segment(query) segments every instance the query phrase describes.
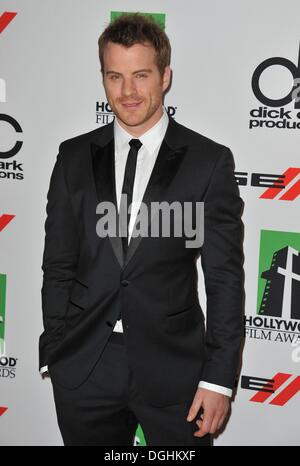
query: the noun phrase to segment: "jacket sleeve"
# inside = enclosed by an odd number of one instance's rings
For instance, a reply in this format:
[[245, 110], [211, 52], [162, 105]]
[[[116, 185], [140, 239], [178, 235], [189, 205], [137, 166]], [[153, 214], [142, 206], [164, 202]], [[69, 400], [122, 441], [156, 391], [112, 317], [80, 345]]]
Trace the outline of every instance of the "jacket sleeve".
[[46, 209], [47, 215], [45, 226], [45, 238], [43, 260], [42, 264], [43, 276], [43, 281], [41, 293], [42, 297], [42, 306], [44, 331], [40, 337], [39, 345], [40, 353], [40, 368], [48, 364], [49, 356], [64, 335], [65, 321], [65, 316], [68, 304], [70, 286], [75, 275], [79, 253], [79, 244], [78, 231], [71, 203], [68, 189], [64, 172], [63, 159], [63, 142], [59, 149], [59, 153], [51, 176], [47, 199], [48, 200]]
[[201, 380], [205, 382], [215, 384], [232, 389], [234, 385], [239, 363], [241, 344], [243, 337], [244, 293], [243, 246], [243, 236], [244, 230], [241, 218], [243, 207], [243, 202], [239, 195], [239, 190], [234, 175], [234, 162], [232, 154], [228, 148], [224, 148], [216, 164], [204, 198], [204, 241], [201, 256], [206, 291], [207, 305], [207, 320], [205, 348], [206, 352], [205, 362]]

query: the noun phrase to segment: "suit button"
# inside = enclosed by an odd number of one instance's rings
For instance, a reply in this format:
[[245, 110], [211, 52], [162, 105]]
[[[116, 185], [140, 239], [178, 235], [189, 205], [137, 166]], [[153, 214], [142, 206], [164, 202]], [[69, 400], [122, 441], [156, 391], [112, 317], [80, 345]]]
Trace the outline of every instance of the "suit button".
[[129, 285], [130, 282], [127, 280], [122, 280], [121, 283], [121, 285], [125, 287]]

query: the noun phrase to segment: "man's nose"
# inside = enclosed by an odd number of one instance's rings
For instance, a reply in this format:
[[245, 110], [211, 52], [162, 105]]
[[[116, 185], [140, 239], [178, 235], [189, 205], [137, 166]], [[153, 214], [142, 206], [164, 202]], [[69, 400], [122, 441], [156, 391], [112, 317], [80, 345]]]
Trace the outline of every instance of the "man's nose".
[[126, 78], [123, 80], [122, 93], [125, 96], [129, 96], [135, 93], [135, 87], [134, 80], [131, 78]]

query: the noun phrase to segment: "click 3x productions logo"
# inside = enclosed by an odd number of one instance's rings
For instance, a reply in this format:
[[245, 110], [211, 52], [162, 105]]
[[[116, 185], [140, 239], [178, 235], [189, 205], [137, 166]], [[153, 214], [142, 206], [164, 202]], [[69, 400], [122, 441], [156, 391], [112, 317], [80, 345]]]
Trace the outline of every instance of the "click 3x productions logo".
[[[252, 89], [255, 96], [262, 105], [258, 107], [251, 109], [250, 114], [249, 129], [260, 128], [295, 129], [300, 129], [300, 45], [299, 43], [298, 62], [296, 65], [293, 61], [283, 57], [274, 57], [268, 58], [259, 64], [255, 70], [252, 77]], [[279, 98], [270, 98], [266, 89], [262, 90], [261, 81], [261, 77], [267, 69], [269, 76], [275, 73], [274, 67], [277, 66], [289, 71], [291, 78], [291, 85], [289, 89], [285, 90], [281, 87], [275, 91], [279, 93]], [[270, 93], [274, 88], [273, 79], [272, 78], [265, 84]]]
[[[0, 182], [2, 179], [11, 180], [24, 180], [23, 164], [15, 160], [11, 161], [7, 160], [19, 153], [24, 142], [18, 139], [19, 134], [23, 132], [20, 123], [12, 116], [5, 113], [0, 113]], [[0, 14], [0, 34], [6, 34], [7, 30], [9, 30], [12, 22], [16, 16], [17, 12], [5, 11]], [[0, 103], [5, 104], [7, 100], [6, 97], [6, 80], [1, 76], [0, 79]], [[16, 134], [16, 141], [11, 145], [13, 146], [4, 149], [1, 142], [10, 139], [9, 134], [12, 129]]]
[[257, 297], [257, 312], [255, 316], [247, 315], [245, 318], [245, 331], [248, 338], [289, 344], [293, 346], [292, 357], [294, 361], [298, 357], [300, 341], [300, 233], [264, 230], [262, 229], [260, 241], [259, 264], [258, 290]]

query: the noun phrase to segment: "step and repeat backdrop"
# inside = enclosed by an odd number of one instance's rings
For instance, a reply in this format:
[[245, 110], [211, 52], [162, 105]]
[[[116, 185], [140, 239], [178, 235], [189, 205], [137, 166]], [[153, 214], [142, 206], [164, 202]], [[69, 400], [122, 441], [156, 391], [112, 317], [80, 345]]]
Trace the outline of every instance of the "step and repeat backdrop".
[[[46, 199], [50, 178], [60, 142], [108, 123], [114, 119], [102, 87], [97, 45], [97, 38], [114, 15], [124, 11], [156, 14], [171, 40], [173, 81], [165, 100], [165, 108], [177, 121], [231, 148], [235, 158], [236, 179], [244, 202], [246, 302], [245, 317], [245, 343], [241, 370], [230, 418], [225, 429], [215, 440], [215, 445], [299, 445], [300, 366], [300, 65], [299, 0], [291, 0], [286, 3], [276, 0], [217, 1], [149, 0], [130, 1], [98, 0], [46, 0], [4, 1], [0, 5], [0, 351], [0, 445], [62, 445], [57, 423], [50, 379], [41, 380], [38, 370], [38, 339], [42, 329], [41, 307], [42, 261]], [[199, 263], [199, 296], [204, 308], [203, 279]], [[144, 445], [143, 433], [139, 427], [135, 445]]]

